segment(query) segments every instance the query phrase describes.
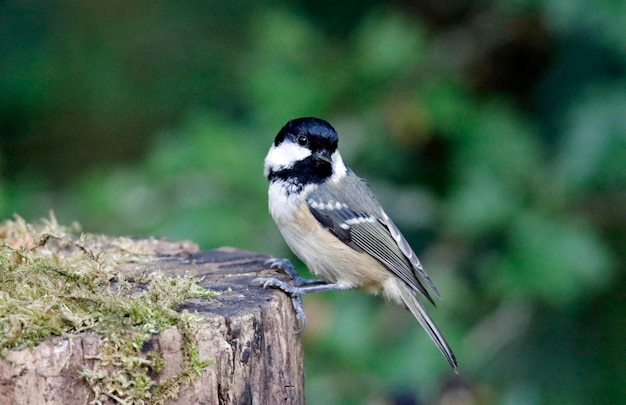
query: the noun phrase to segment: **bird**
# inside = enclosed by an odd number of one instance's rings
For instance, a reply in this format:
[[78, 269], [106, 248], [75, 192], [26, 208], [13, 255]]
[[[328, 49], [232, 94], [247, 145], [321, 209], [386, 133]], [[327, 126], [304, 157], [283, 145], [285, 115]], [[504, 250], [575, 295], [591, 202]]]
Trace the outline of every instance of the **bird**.
[[426, 286], [436, 295], [440, 294], [407, 241], [386, 213], [367, 184], [345, 165], [338, 149], [338, 133], [326, 120], [313, 117], [305, 117], [290, 120], [279, 130], [264, 160], [264, 175], [269, 180], [268, 199], [269, 212], [290, 249], [318, 279], [302, 278], [288, 259], [272, 258], [265, 263], [270, 268], [283, 270], [292, 280], [292, 284], [275, 278], [258, 278], [252, 281], [252, 285], [280, 289], [290, 295], [302, 331], [307, 323], [302, 304], [302, 295], [315, 292], [360, 288], [375, 294], [381, 293], [389, 300], [407, 308], [417, 320], [456, 372], [458, 366], [455, 354], [418, 299], [418, 295], [435, 304]]

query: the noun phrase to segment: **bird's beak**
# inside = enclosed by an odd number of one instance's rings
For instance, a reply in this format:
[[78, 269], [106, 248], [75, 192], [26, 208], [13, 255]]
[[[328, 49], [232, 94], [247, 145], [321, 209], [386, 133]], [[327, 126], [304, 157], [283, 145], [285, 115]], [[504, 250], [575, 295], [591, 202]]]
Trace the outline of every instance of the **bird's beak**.
[[320, 150], [322, 151], [318, 151], [313, 154], [314, 159], [319, 161], [324, 162], [331, 164], [332, 164], [332, 160], [331, 153], [325, 150]]

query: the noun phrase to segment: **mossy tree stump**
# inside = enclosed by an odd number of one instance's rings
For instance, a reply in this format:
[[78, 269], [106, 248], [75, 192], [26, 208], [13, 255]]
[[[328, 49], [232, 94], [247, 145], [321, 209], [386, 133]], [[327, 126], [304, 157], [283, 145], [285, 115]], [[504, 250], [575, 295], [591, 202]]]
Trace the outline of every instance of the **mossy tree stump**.
[[[178, 384], [161, 384], [160, 389], [174, 389], [171, 395], [152, 392], [145, 399], [126, 400], [104, 386], [95, 389], [89, 382], [117, 365], [102, 363], [103, 338], [96, 333], [71, 331], [47, 338], [30, 347], [3, 351], [0, 360], [0, 404], [54, 404], [115, 403], [218, 404], [304, 404], [303, 356], [299, 338], [295, 332], [297, 325], [290, 299], [284, 293], [250, 286], [251, 280], [260, 276], [285, 277], [272, 270], [262, 270], [267, 256], [231, 248], [201, 252], [191, 243], [174, 244], [160, 239], [145, 239], [144, 243], [151, 244], [152, 255], [143, 256], [141, 263], [133, 262], [121, 265], [118, 270], [129, 275], [157, 272], [173, 279], [192, 273], [197, 284], [220, 294], [215, 298], [199, 297], [186, 299], [174, 309], [197, 315], [195, 327], [182, 331], [177, 326], [163, 329], [140, 342], [140, 353], [146, 357], [158, 356], [162, 366], [150, 368], [147, 373], [153, 387], [176, 376]], [[192, 360], [201, 365], [196, 376], [184, 372]], [[190, 360], [189, 351], [185, 349], [191, 335], [194, 346]], [[139, 384], [138, 380], [126, 384]]]

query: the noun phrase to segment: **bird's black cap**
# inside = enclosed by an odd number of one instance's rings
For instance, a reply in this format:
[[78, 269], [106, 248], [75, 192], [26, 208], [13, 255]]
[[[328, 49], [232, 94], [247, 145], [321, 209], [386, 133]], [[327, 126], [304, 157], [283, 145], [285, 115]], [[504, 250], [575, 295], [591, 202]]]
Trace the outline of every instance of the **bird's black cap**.
[[336, 131], [327, 121], [313, 117], [304, 117], [291, 120], [284, 125], [275, 138], [274, 145], [277, 146], [287, 139], [297, 143], [300, 136], [305, 136], [308, 140], [307, 146], [313, 151], [322, 150], [326, 150], [333, 153], [336, 149], [338, 144], [338, 136]]

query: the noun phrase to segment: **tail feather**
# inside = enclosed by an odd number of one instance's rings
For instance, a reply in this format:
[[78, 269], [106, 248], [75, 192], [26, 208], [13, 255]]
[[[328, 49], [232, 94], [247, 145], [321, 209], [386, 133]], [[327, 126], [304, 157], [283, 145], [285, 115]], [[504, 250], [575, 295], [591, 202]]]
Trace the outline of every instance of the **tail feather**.
[[402, 301], [414, 316], [436, 345], [452, 367], [457, 371], [457, 360], [452, 350], [441, 333], [426, 312], [423, 306], [418, 300], [413, 290], [407, 285], [396, 283], [396, 288]]

